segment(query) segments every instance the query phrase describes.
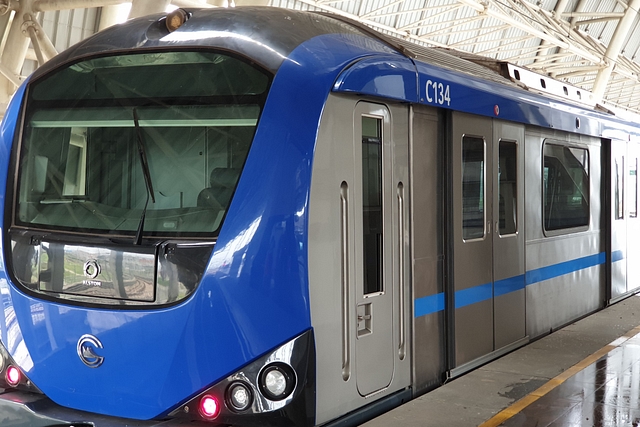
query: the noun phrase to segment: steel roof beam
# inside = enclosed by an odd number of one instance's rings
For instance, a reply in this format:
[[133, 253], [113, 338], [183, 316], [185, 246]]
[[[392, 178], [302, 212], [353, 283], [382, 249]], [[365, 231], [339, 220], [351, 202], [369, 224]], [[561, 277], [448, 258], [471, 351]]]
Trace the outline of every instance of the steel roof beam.
[[100, 7], [120, 4], [125, 2], [125, 0], [33, 0], [33, 11], [50, 11], [70, 9]]
[[489, 7], [482, 4], [475, 0], [457, 0], [480, 13], [485, 14], [499, 20], [539, 38], [545, 40], [558, 47], [563, 48], [594, 63], [601, 63], [602, 59], [598, 56], [593, 54], [586, 50], [570, 42], [563, 40], [543, 31], [537, 29], [526, 23], [500, 12], [498, 12]]

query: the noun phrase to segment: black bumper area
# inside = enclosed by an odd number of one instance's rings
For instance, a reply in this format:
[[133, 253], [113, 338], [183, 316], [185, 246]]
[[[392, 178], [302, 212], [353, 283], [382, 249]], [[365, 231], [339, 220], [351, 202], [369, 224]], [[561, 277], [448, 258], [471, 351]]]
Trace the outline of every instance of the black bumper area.
[[[160, 421], [162, 420], [142, 421], [104, 416], [93, 413], [73, 410], [59, 406], [43, 395], [14, 391], [8, 391], [0, 395], [0, 426], [5, 427], [137, 427], [175, 427], [182, 425], [173, 420]], [[190, 423], [189, 426], [203, 426], [208, 424], [200, 423]]]

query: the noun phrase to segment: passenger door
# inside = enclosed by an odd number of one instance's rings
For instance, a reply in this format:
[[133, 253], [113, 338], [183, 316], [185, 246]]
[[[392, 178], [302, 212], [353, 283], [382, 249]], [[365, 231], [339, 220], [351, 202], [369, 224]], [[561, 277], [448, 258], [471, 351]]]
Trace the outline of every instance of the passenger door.
[[[628, 146], [627, 179], [627, 210], [628, 214], [627, 227], [627, 258], [632, 260], [636, 260], [640, 259], [640, 221], [638, 217], [638, 180], [640, 149], [640, 145], [636, 142], [630, 142]], [[631, 262], [627, 264], [627, 291], [632, 291], [640, 287], [640, 263], [636, 262]]]
[[610, 248], [611, 266], [611, 299], [615, 299], [627, 293], [627, 284], [626, 280], [627, 272], [627, 223], [626, 219], [627, 215], [625, 203], [626, 170], [625, 163], [627, 159], [627, 146], [626, 142], [620, 141], [611, 141], [611, 217]]
[[[400, 357], [401, 346], [406, 346], [406, 331], [403, 316], [404, 297], [400, 287], [404, 285], [406, 244], [403, 231], [406, 223], [405, 190], [408, 158], [406, 128], [394, 138], [391, 112], [386, 106], [364, 102], [356, 104], [354, 115], [354, 142], [355, 174], [354, 202], [355, 252], [355, 305], [354, 309], [356, 382], [359, 395], [366, 396], [389, 386], [394, 375], [395, 358]], [[394, 331], [399, 334], [398, 346], [394, 345]], [[404, 127], [398, 122], [398, 131]]]
[[453, 240], [453, 280], [448, 285], [448, 298], [454, 330], [450, 351], [450, 364], [454, 376], [483, 362], [483, 356], [516, 342], [525, 336], [524, 269], [524, 235], [518, 230], [522, 223], [523, 187], [523, 148], [524, 130], [522, 126], [508, 124], [477, 116], [454, 113], [452, 143], [452, 231], [450, 235]]
[[493, 257], [493, 241], [491, 233], [493, 218], [492, 211], [493, 205], [487, 200], [492, 200], [493, 194], [492, 178], [493, 158], [489, 151], [492, 145], [492, 125], [491, 120], [463, 114], [454, 114], [453, 119], [453, 241], [453, 286], [447, 297], [453, 300], [455, 358], [452, 366], [456, 367], [493, 351], [493, 288], [492, 279]]
[[524, 142], [524, 126], [494, 121], [494, 139], [493, 154], [494, 158], [493, 177], [493, 239], [494, 323], [494, 350], [500, 349], [513, 343], [525, 336], [525, 270], [524, 247], [525, 237], [521, 229], [524, 219], [524, 169], [523, 164]]

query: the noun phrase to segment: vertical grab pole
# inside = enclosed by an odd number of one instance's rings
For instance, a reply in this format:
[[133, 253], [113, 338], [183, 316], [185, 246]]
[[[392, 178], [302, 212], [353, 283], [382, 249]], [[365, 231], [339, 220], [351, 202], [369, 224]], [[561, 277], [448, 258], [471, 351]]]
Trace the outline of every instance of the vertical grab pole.
[[342, 376], [344, 381], [348, 381], [350, 377], [350, 345], [349, 322], [349, 240], [348, 192], [348, 185], [344, 180], [341, 184], [340, 200], [341, 214], [340, 224], [341, 232], [341, 265], [342, 317]]
[[399, 256], [399, 330], [399, 359], [404, 360], [406, 351], [405, 336], [405, 223], [404, 187], [402, 182], [399, 182], [397, 190], [398, 206], [398, 235], [399, 248], [398, 252]]

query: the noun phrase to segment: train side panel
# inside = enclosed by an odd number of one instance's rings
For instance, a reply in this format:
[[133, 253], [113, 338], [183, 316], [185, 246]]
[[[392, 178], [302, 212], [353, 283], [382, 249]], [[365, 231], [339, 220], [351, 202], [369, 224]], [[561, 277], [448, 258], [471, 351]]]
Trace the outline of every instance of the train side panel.
[[526, 133], [526, 230], [527, 332], [530, 337], [540, 336], [604, 306], [605, 295], [605, 248], [601, 217], [602, 213], [601, 192], [601, 144], [599, 139], [572, 134], [529, 128]]
[[445, 324], [445, 299], [444, 288], [445, 266], [444, 228], [446, 211], [444, 202], [445, 192], [445, 184], [449, 180], [444, 166], [445, 148], [443, 142], [443, 134], [442, 111], [438, 112], [435, 108], [420, 106], [413, 106], [410, 156], [411, 160], [412, 200], [411, 211], [412, 263], [412, 287], [414, 306], [413, 333], [413, 347], [414, 357], [413, 380], [414, 394], [418, 394], [439, 385], [446, 370]]

